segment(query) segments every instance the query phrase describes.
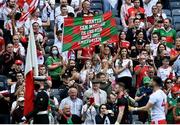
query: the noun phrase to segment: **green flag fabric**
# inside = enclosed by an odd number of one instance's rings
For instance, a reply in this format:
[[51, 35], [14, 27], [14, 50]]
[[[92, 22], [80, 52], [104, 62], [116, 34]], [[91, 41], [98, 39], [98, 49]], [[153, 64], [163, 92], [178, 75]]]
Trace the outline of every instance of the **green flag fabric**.
[[63, 41], [63, 52], [73, 49], [79, 49], [84, 47], [93, 46], [105, 43], [110, 43], [117, 42], [118, 40], [118, 31], [116, 25], [116, 21], [113, 15], [112, 16], [112, 12], [107, 12], [106, 14], [88, 17], [83, 17], [69, 18], [65, 18], [64, 21]]

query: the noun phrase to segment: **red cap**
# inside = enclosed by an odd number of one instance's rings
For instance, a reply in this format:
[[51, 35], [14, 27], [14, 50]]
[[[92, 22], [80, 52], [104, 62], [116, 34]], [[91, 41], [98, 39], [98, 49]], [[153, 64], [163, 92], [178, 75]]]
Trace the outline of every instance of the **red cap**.
[[24, 64], [23, 63], [21, 60], [17, 60], [16, 59], [15, 64], [20, 65]]
[[176, 85], [174, 85], [171, 89], [171, 93], [176, 93], [180, 90], [178, 86]]

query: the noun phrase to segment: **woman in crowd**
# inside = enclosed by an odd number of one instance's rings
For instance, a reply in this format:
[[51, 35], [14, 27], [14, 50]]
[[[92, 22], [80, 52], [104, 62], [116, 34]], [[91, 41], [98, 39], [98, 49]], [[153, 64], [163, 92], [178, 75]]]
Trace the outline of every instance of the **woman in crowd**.
[[112, 119], [113, 121], [112, 117], [114, 114], [113, 113], [108, 111], [107, 108], [108, 107], [104, 104], [103, 104], [101, 105], [100, 105], [99, 109], [99, 113], [97, 114], [95, 118], [96, 124], [109, 124], [107, 125], [113, 124], [112, 121], [113, 123]]
[[52, 88], [59, 88], [60, 86], [61, 85], [62, 85], [60, 78], [60, 74], [62, 70], [63, 66], [63, 59], [60, 55], [57, 47], [56, 46], [52, 46], [50, 50], [50, 55], [47, 59], [46, 62], [47, 68], [48, 66], [49, 76], [51, 76], [52, 80]]

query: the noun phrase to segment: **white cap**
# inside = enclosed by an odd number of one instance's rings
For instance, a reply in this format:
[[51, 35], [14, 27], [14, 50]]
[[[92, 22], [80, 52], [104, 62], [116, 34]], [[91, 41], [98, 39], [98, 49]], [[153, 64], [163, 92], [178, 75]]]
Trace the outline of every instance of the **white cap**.
[[16, 100], [20, 102], [25, 100], [24, 97], [20, 97]]

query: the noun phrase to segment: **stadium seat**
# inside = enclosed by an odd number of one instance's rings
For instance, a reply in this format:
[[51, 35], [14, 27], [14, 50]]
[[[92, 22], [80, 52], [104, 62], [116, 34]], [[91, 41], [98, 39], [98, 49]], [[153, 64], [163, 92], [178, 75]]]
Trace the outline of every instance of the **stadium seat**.
[[100, 3], [92, 3], [91, 5], [91, 9], [94, 10], [102, 10], [102, 4]]
[[143, 122], [139, 121], [134, 121], [134, 124], [143, 124]]
[[112, 12], [114, 16], [118, 17], [119, 16], [118, 11], [118, 10], [113, 9]]
[[47, 35], [48, 39], [54, 39], [54, 32], [47, 32]]
[[172, 16], [180, 16], [180, 9], [173, 9], [172, 12]]
[[45, 52], [47, 55], [50, 51], [50, 47], [52, 46], [46, 46], [45, 48]]
[[119, 31], [123, 31], [123, 29], [124, 29], [122, 25], [117, 25], [118, 32]]
[[49, 54], [45, 54], [44, 57], [44, 62], [46, 62], [47, 58], [51, 55]]
[[115, 17], [116, 21], [117, 26], [118, 25], [121, 25], [121, 19], [119, 17]]
[[180, 16], [173, 16], [173, 20], [175, 26], [176, 23], [180, 23]]
[[46, 43], [47, 46], [52, 46], [54, 43], [54, 39], [48, 39], [48, 41]]
[[175, 26], [176, 31], [180, 31], [180, 23], [176, 23]]
[[167, 16], [171, 16], [171, 11], [168, 9], [163, 9], [163, 11]]
[[167, 16], [167, 19], [168, 17], [171, 21], [172, 22], [173, 22], [173, 18], [171, 16]]
[[180, 38], [180, 32], [179, 30], [176, 34], [177, 39], [179, 36]]
[[180, 9], [180, 2], [170, 2], [170, 8], [173, 9]]
[[91, 3], [102, 3], [102, 0], [91, 0]]
[[0, 91], [7, 90], [8, 88], [7, 77], [3, 75], [0, 75]]

